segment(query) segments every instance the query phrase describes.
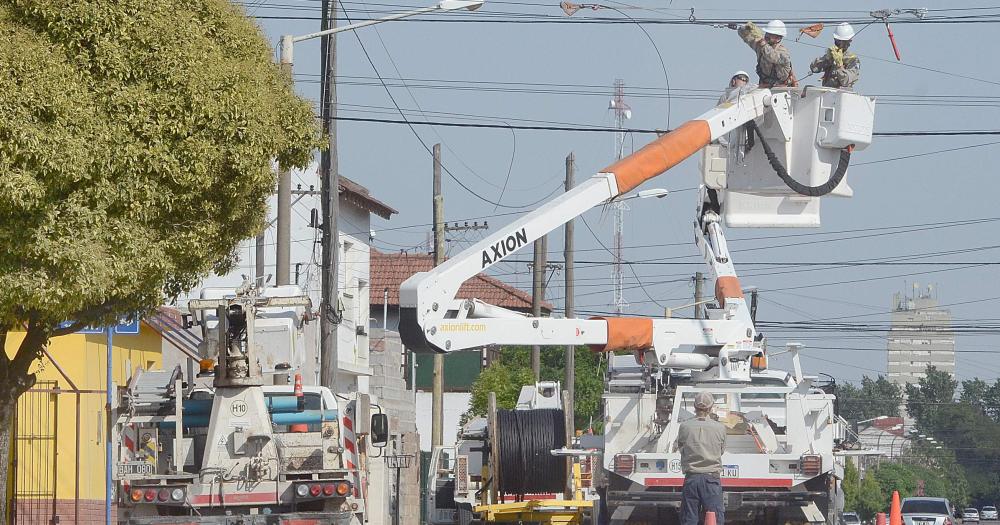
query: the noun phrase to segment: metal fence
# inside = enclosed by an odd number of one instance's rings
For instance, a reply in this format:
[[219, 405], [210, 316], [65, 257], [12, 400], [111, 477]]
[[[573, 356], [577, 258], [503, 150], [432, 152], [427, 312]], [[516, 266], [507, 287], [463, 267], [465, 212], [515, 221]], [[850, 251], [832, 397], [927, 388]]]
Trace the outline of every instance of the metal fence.
[[18, 403], [15, 419], [14, 462], [15, 471], [12, 509], [16, 524], [43, 524], [58, 523], [57, 515], [56, 484], [59, 475], [58, 466], [58, 425], [59, 395], [51, 392], [57, 385], [57, 381], [39, 381], [34, 388], [22, 395]]

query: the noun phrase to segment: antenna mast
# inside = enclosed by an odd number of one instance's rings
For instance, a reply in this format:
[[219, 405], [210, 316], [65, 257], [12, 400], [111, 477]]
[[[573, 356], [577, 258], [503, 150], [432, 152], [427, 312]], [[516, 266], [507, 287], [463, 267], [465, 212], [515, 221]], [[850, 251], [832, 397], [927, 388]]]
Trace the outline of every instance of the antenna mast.
[[[614, 294], [613, 304], [616, 314], [622, 314], [628, 306], [624, 296], [623, 241], [624, 216], [628, 208], [627, 204], [621, 200], [616, 200], [611, 205], [614, 210], [614, 232], [612, 253], [613, 257], [613, 274]], [[615, 160], [621, 160], [623, 156], [625, 139], [625, 121], [631, 118], [631, 109], [624, 99], [624, 80], [616, 79], [614, 83], [614, 96], [609, 105], [609, 109], [614, 110], [615, 118], [615, 127], [618, 131], [614, 134], [615, 138]]]

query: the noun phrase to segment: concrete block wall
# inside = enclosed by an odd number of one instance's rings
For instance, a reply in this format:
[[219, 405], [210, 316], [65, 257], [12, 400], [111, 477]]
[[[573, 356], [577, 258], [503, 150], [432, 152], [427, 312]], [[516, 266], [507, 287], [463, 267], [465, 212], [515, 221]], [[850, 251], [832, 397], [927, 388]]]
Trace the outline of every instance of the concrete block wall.
[[394, 469], [385, 469], [385, 477], [391, 495], [388, 499], [391, 505], [395, 505], [395, 494], [399, 494], [399, 525], [418, 525], [420, 521], [420, 437], [416, 430], [415, 398], [413, 390], [407, 390], [403, 372], [403, 347], [396, 332], [373, 328], [370, 335], [371, 349], [369, 356], [372, 373], [369, 385], [370, 392], [388, 415], [391, 435], [390, 445], [385, 448], [384, 454], [402, 454], [411, 456], [409, 467], [399, 471], [399, 487], [396, 486]]

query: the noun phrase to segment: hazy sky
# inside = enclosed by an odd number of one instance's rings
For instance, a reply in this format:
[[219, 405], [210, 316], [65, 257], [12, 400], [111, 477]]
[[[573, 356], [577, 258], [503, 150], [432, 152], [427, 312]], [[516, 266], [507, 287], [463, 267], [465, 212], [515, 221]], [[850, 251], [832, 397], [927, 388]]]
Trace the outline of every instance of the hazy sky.
[[[735, 69], [753, 71], [754, 55], [731, 30], [687, 23], [691, 2], [607, 3], [636, 18], [671, 22], [644, 25], [663, 58], [669, 77], [671, 97], [654, 46], [635, 23], [574, 23], [596, 18], [624, 19], [618, 12], [583, 10], [567, 20], [556, 0], [488, 1], [480, 11], [433, 15], [434, 21], [390, 22], [339, 36], [340, 116], [401, 120], [360, 45], [359, 40], [410, 120], [579, 127], [612, 125], [608, 104], [615, 78], [623, 79], [632, 113], [629, 128], [671, 128], [709, 109]], [[1000, 218], [995, 203], [1000, 181], [995, 164], [1000, 138], [995, 136], [879, 137], [871, 147], [855, 154], [848, 178], [856, 197], [824, 201], [823, 228], [807, 230], [727, 230], [741, 283], [762, 289], [758, 320], [797, 321], [847, 316], [842, 322], [887, 324], [892, 295], [916, 283], [935, 285], [940, 299], [964, 325], [996, 324], [1000, 282], [997, 267], [940, 263], [997, 262], [998, 221], [943, 227], [906, 227], [971, 219]], [[1000, 77], [995, 51], [1000, 9], [966, 0], [956, 7], [949, 2], [924, 2], [931, 16], [973, 16], [976, 23], [897, 23], [892, 26], [903, 60], [896, 62], [883, 24], [871, 24], [855, 40], [852, 50], [862, 56], [862, 76], [856, 90], [878, 97], [876, 131], [997, 130]], [[565, 155], [576, 154], [578, 182], [612, 161], [615, 137], [609, 133], [414, 126], [426, 146], [443, 141], [445, 168], [478, 194], [512, 207], [530, 204], [561, 188]], [[339, 122], [341, 173], [368, 187], [373, 195], [401, 211], [389, 221], [373, 219], [378, 250], [426, 252], [431, 208], [431, 158], [409, 127], [403, 124]], [[631, 201], [625, 228], [625, 255], [650, 296], [664, 306], [689, 303], [693, 290], [686, 278], [702, 268], [691, 240], [696, 191], [682, 191], [660, 200]], [[772, 2], [730, 3], [716, 1], [695, 4], [695, 20], [789, 19], [791, 38], [786, 39], [799, 78], [832, 40], [832, 23], [819, 38], [793, 42], [797, 28], [816, 20], [870, 20], [869, 9], [914, 6], [902, 4]], [[886, 370], [884, 333], [840, 333], [768, 331], [772, 351], [791, 339], [805, 343], [806, 369], [853, 381]], [[273, 43], [283, 34], [303, 34], [319, 29], [320, 0], [244, 0]], [[447, 220], [488, 219], [493, 231], [514, 217], [512, 210], [484, 202], [445, 176], [444, 189]], [[992, 358], [999, 339], [990, 333], [958, 337], [958, 378], [1000, 376], [1000, 364]], [[579, 263], [576, 309], [586, 312], [611, 312], [611, 266]], [[297, 44], [295, 71], [299, 92], [316, 100], [319, 40]], [[351, 19], [362, 19], [425, 5], [417, 0], [381, 0], [388, 3], [343, 2]], [[698, 185], [697, 162], [689, 161], [642, 188], [686, 189]], [[628, 270], [625, 291], [630, 314], [662, 315], [663, 309], [649, 299]], [[577, 221], [577, 260], [605, 263], [610, 259], [582, 222]], [[527, 249], [493, 271], [511, 283], [530, 289]], [[584, 216], [602, 242], [610, 247], [612, 222], [609, 210], [595, 209]], [[843, 262], [896, 257], [896, 264], [877, 266], [787, 266], [793, 262]], [[311, 233], [296, 224], [294, 262], [308, 262]], [[562, 307], [562, 273], [553, 276], [547, 298]], [[448, 249], [453, 254], [484, 233], [456, 234]], [[317, 203], [303, 198], [292, 217], [301, 223]], [[561, 232], [549, 237], [550, 258], [561, 259]], [[629, 134], [627, 151], [651, 141], [651, 134]], [[901, 157], [990, 143], [984, 146], [897, 160]], [[304, 184], [317, 184], [314, 174], [300, 177]], [[913, 15], [899, 14], [899, 22], [913, 21]]]

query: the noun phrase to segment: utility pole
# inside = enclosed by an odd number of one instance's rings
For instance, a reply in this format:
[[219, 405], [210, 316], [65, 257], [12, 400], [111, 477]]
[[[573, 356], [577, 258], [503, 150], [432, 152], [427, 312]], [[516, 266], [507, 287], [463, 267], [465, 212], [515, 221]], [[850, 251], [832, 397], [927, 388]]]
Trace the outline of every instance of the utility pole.
[[[276, 254], [275, 284], [279, 286], [290, 284], [291, 220], [292, 193], [291, 186], [291, 171], [279, 166], [277, 183]], [[283, 74], [292, 82], [292, 64], [291, 57], [286, 53], [281, 53], [279, 65]]]
[[[564, 262], [565, 266], [564, 279], [565, 296], [564, 301], [564, 316], [568, 319], [575, 317], [574, 282], [574, 222], [571, 218], [564, 226]], [[564, 388], [568, 394], [568, 401], [563, 408], [567, 411], [567, 419], [570, 424], [575, 420], [575, 347], [567, 344], [565, 351], [565, 360]], [[570, 191], [574, 185], [575, 158], [572, 152], [566, 158], [565, 191]], [[568, 428], [568, 432], [576, 429]]]
[[756, 319], [758, 304], [758, 289], [755, 287], [750, 290], [751, 295], [750, 310], [751, 318], [752, 322], [756, 323]]
[[703, 284], [705, 280], [702, 272], [696, 272], [694, 279], [694, 284], [695, 290], [694, 294], [695, 308], [695, 312], [694, 317], [697, 319], [705, 319], [704, 310], [704, 306], [701, 302], [703, 299]]
[[[544, 281], [547, 263], [546, 259], [547, 241], [547, 236], [544, 236], [534, 241], [533, 246], [534, 253], [533, 258], [532, 307], [532, 316], [536, 318], [541, 317], [541, 303], [544, 297]], [[531, 355], [531, 363], [534, 380], [536, 382], [540, 381], [540, 351], [541, 349], [539, 345], [533, 345]]]
[[[329, 139], [328, 151], [322, 152], [321, 159], [322, 259], [322, 294], [320, 322], [320, 337], [321, 385], [333, 389], [338, 372], [338, 352], [337, 329], [340, 322], [339, 299], [339, 235], [338, 226], [339, 204], [339, 187], [336, 120], [336, 44], [335, 35], [325, 35], [321, 41], [321, 68], [322, 74], [321, 97], [321, 117], [323, 128]], [[322, 0], [322, 30], [333, 29], [336, 24], [336, 1]]]
[[265, 243], [265, 234], [267, 227], [256, 237], [255, 244], [255, 279], [259, 284], [263, 284], [262, 278], [265, 276], [265, 252], [266, 248]]
[[290, 284], [291, 215], [291, 172], [286, 169], [280, 169], [278, 174], [277, 209], [276, 256], [275, 284], [279, 286]]
[[[433, 146], [433, 221], [434, 265], [437, 266], [443, 263], [445, 259], [445, 231], [442, 190], [441, 185], [441, 146], [439, 142]], [[444, 377], [444, 355], [440, 353], [434, 353], [433, 360], [432, 407], [432, 446], [439, 446], [443, 444], [443, 399]]]

